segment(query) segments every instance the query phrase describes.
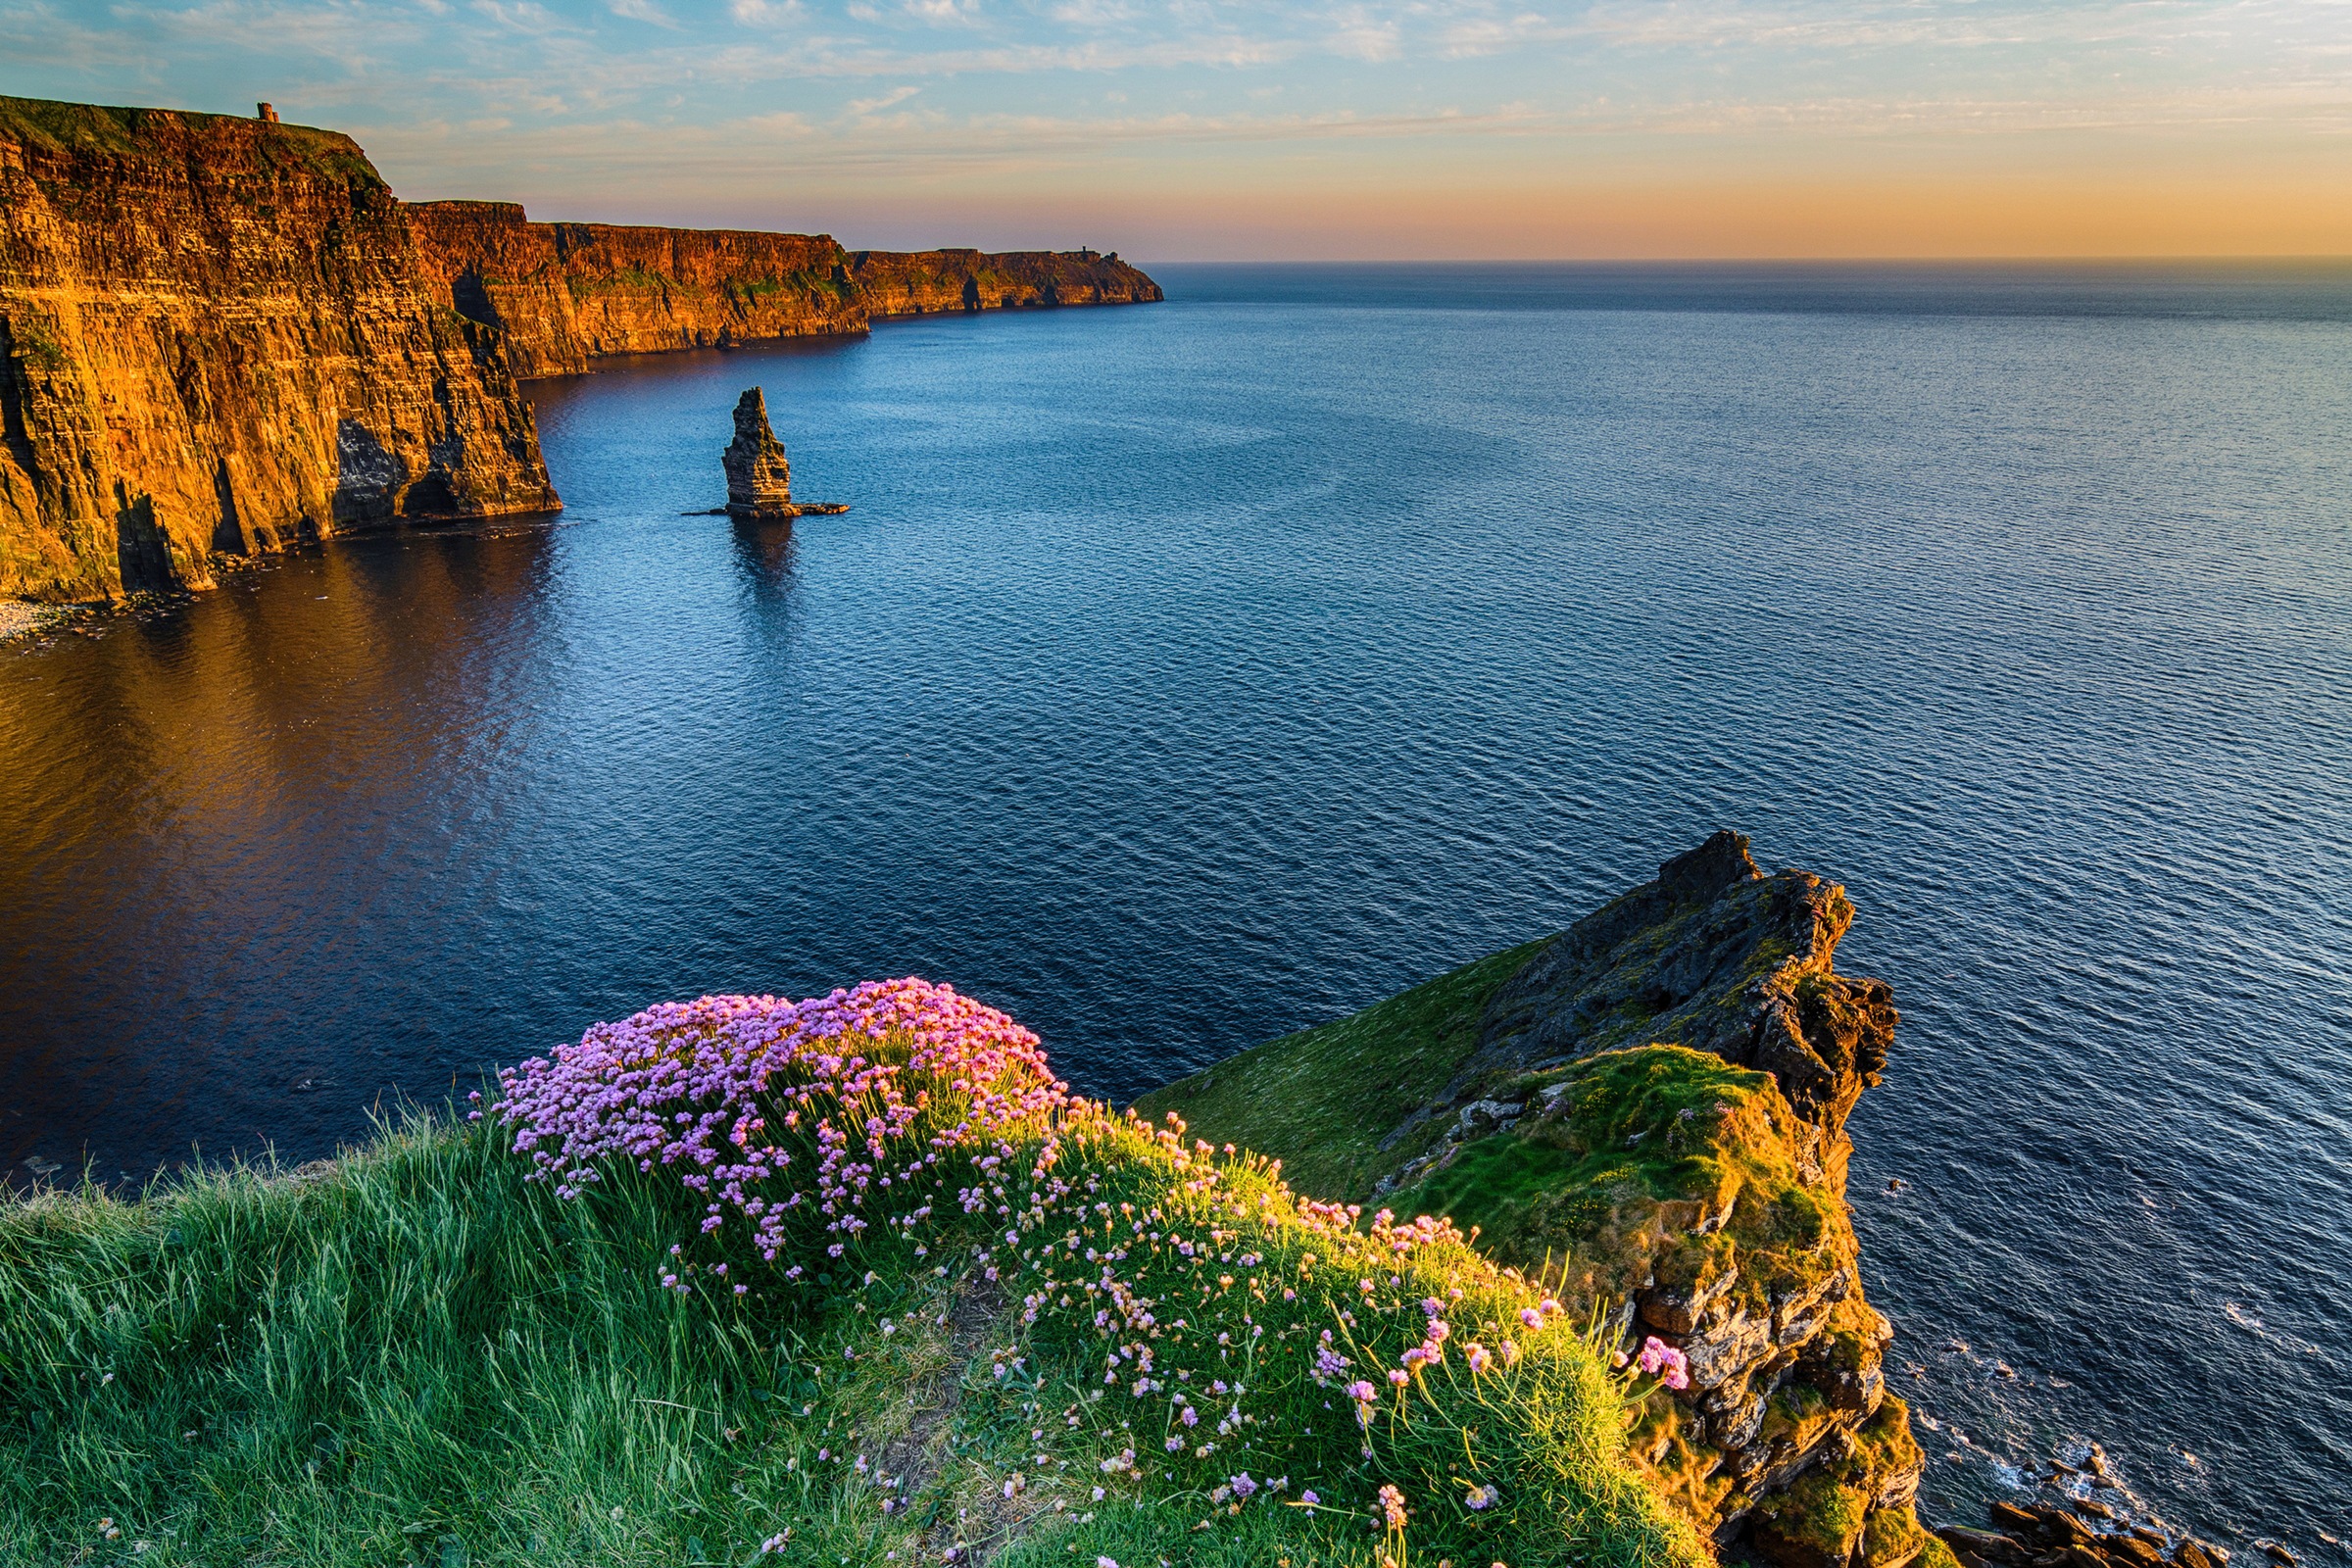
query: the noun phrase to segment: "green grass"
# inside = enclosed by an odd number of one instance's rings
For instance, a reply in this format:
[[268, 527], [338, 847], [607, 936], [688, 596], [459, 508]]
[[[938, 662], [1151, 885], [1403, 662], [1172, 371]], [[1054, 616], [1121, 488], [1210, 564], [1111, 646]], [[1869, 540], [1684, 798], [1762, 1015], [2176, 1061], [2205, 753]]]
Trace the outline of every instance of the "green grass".
[[[1382, 1397], [1365, 1459], [1351, 1405], [1308, 1375], [1316, 1332], [1334, 1326], [1374, 1376], [1421, 1327], [1420, 1296], [1458, 1289], [1455, 1343], [1509, 1332], [1524, 1290], [1456, 1242], [1432, 1243], [1397, 1258], [1363, 1237], [1321, 1234], [1260, 1160], [1209, 1160], [1100, 1116], [1062, 1145], [1087, 1208], [1047, 1208], [1026, 1173], [1000, 1183], [1006, 1214], [953, 1215], [924, 1257], [887, 1242], [796, 1289], [767, 1278], [752, 1297], [674, 1295], [658, 1284], [670, 1242], [692, 1235], [699, 1208], [670, 1184], [622, 1172], [583, 1201], [560, 1202], [485, 1127], [408, 1125], [309, 1182], [211, 1173], [128, 1202], [88, 1191], [0, 1209], [0, 1563], [176, 1565], [745, 1564], [788, 1529], [777, 1562], [937, 1563], [944, 1543], [998, 1545], [1000, 1563], [1370, 1564], [1395, 1546], [1364, 1521], [1377, 1483], [1400, 1484], [1414, 1507], [1410, 1560], [1695, 1568], [1704, 1552], [1626, 1464], [1624, 1403], [1588, 1345], [1566, 1328], [1533, 1335], [1512, 1373], [1472, 1377], [1456, 1354], [1403, 1397]], [[1245, 1381], [1248, 1416], [1210, 1454], [1165, 1452], [1174, 1396], [1104, 1385], [1098, 1274], [1082, 1248], [1118, 1246], [1123, 1279], [1158, 1302], [1152, 1342], [1167, 1390]], [[1229, 1467], [1317, 1488], [1336, 1508], [1309, 1513], [1262, 1495], [1239, 1513], [1209, 1495]], [[1501, 1505], [1474, 1514], [1457, 1500], [1472, 1477], [1500, 1486]], [[1152, 1242], [1133, 1234], [1120, 1202], [1150, 1218]], [[908, 1478], [903, 1489], [874, 1486], [875, 1467]], [[1134, 1471], [1101, 1469], [1130, 1448]], [[1206, 1249], [1181, 1257], [1178, 1231]]]
[[[0, 136], [51, 152], [91, 151], [131, 160], [156, 154], [151, 131], [161, 119], [175, 118], [198, 131], [230, 121], [249, 127], [260, 123], [238, 117], [134, 107], [120, 107], [0, 96]], [[355, 141], [342, 133], [278, 122], [257, 132], [264, 153], [282, 169], [346, 184], [384, 189], [384, 181]]]
[[1299, 1190], [1330, 1198], [1364, 1199], [1377, 1179], [1424, 1149], [1443, 1129], [1434, 1123], [1383, 1150], [1382, 1145], [1412, 1113], [1430, 1102], [1477, 1051], [1482, 1011], [1489, 997], [1527, 963], [1543, 944], [1539, 941], [1491, 956], [1342, 1019], [1269, 1042], [1141, 1099], [1136, 1107], [1149, 1116], [1178, 1110], [1199, 1136], [1281, 1156], [1286, 1175]]

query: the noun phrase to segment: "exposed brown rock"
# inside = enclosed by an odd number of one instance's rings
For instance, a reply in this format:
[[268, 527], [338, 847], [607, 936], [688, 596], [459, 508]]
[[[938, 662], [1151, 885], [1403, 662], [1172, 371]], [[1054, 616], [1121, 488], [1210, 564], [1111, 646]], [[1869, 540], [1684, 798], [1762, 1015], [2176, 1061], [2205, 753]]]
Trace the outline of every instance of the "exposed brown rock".
[[67, 602], [213, 584], [220, 562], [361, 526], [557, 507], [517, 378], [588, 369], [597, 357], [864, 330], [874, 315], [1158, 300], [1158, 286], [1115, 258], [1081, 253], [847, 253], [828, 236], [529, 222], [519, 207], [496, 203], [399, 204], [357, 145], [339, 133], [279, 123], [264, 104], [253, 119], [0, 98], [0, 599]]
[[250, 555], [300, 538], [399, 519], [538, 511], [558, 505], [539, 456], [535, 427], [495, 335], [431, 302], [401, 208], [360, 149], [344, 135], [260, 120], [0, 98], [0, 595], [60, 602], [212, 583], [215, 557]]
[[737, 517], [789, 517], [795, 513], [790, 493], [789, 466], [783, 446], [772, 434], [760, 387], [744, 391], [734, 412], [734, 438], [721, 456], [729, 492], [725, 512]]
[[873, 318], [1059, 306], [1150, 303], [1164, 298], [1158, 284], [1112, 253], [1106, 256], [1091, 251], [992, 253], [958, 249], [914, 253], [856, 252], [849, 269]]
[[533, 223], [515, 203], [450, 201], [408, 205], [427, 276], [453, 310], [504, 333], [518, 374], [528, 377], [586, 371], [596, 357], [728, 346], [757, 340], [866, 331], [868, 315], [849, 280], [846, 252], [828, 236], [584, 223]]

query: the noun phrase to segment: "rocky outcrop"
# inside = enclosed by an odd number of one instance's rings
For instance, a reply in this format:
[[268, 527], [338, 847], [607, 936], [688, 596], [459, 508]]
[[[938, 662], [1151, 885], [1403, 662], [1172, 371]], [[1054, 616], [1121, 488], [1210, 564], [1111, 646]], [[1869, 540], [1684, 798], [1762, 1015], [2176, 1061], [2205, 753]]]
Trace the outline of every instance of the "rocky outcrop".
[[[1348, 1172], [1352, 1191], [1322, 1194], [1452, 1218], [1500, 1260], [1540, 1273], [1576, 1312], [1593, 1312], [1628, 1354], [1653, 1336], [1688, 1357], [1689, 1388], [1652, 1391], [1639, 1408], [1629, 1445], [1660, 1492], [1726, 1547], [1789, 1568], [1949, 1568], [1946, 1547], [1921, 1529], [1914, 1504], [1924, 1460], [1903, 1402], [1886, 1391], [1883, 1359], [1894, 1330], [1866, 1300], [1857, 1243], [1845, 1203], [1848, 1113], [1883, 1070], [1898, 1020], [1886, 986], [1835, 973], [1833, 956], [1854, 913], [1841, 888], [1804, 871], [1760, 872], [1743, 838], [1726, 831], [1662, 865], [1658, 876], [1541, 943], [1478, 962], [1349, 1018], [1265, 1046], [1146, 1099], [1143, 1109], [1183, 1113], [1199, 1136], [1246, 1144], [1309, 1169]], [[1358, 1113], [1366, 1098], [1396, 1107], [1376, 1131]], [[1324, 1097], [1332, 1080], [1364, 1086], [1356, 1095]]]
[[454, 201], [415, 204], [408, 209], [428, 273], [454, 310], [504, 334], [517, 373], [527, 377], [586, 371], [602, 356], [733, 345], [799, 336], [864, 332], [877, 318], [1031, 307], [1157, 301], [1162, 292], [1148, 276], [1114, 257], [1094, 253], [847, 252], [829, 236], [531, 221], [516, 204]]
[[212, 583], [218, 560], [271, 550], [291, 540], [399, 520], [530, 512], [556, 507], [532, 421], [497, 334], [439, 303], [418, 264], [405, 212], [358, 146], [343, 135], [260, 120], [0, 98], [0, 595], [60, 602]]
[[1881, 1364], [1893, 1328], [1864, 1298], [1858, 1250], [1843, 1200], [1850, 1147], [1844, 1121], [1884, 1067], [1897, 1020], [1887, 986], [1834, 973], [1833, 956], [1854, 913], [1841, 888], [1804, 871], [1760, 872], [1743, 838], [1726, 831], [1661, 865], [1660, 875], [1555, 936], [1486, 1001], [1477, 1050], [1424, 1117], [1447, 1119], [1445, 1134], [1389, 1178], [1402, 1207], [1451, 1213], [1512, 1260], [1549, 1267], [1555, 1286], [1612, 1311], [1629, 1348], [1653, 1335], [1688, 1356], [1690, 1389], [1649, 1398], [1633, 1446], [1662, 1487], [1724, 1543], [1739, 1539], [1784, 1568], [1900, 1568], [1930, 1546], [1913, 1510], [1923, 1460], [1902, 1402], [1886, 1393]]
[[789, 466], [784, 449], [771, 432], [761, 388], [744, 391], [734, 412], [734, 438], [721, 457], [727, 483], [727, 514], [743, 518], [780, 518], [793, 516]]
[[[2077, 1473], [2096, 1485], [2087, 1487], [2066, 1506], [1994, 1502], [1988, 1506], [1988, 1530], [1947, 1526], [1936, 1532], [1963, 1568], [2217, 1568], [2230, 1560], [2230, 1552], [2162, 1522], [2124, 1523], [2119, 1511], [2093, 1494], [2102, 1488], [2114, 1488], [2099, 1448], [2091, 1446], [2088, 1470]], [[2266, 1539], [2260, 1542], [2267, 1563], [2279, 1568], [2293, 1568], [2296, 1558], [2286, 1546]]]

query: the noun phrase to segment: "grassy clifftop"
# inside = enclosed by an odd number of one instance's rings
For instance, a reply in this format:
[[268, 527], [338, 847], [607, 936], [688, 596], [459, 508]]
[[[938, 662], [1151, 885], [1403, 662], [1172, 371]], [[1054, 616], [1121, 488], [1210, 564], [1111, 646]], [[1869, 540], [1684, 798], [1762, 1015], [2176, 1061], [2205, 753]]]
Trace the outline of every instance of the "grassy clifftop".
[[[53, 1196], [0, 1213], [0, 1562], [363, 1565], [864, 1563], [1373, 1564], [1407, 1560], [1697, 1568], [1706, 1553], [1628, 1461], [1626, 1392], [1575, 1324], [1440, 1227], [1386, 1229], [1293, 1196], [1260, 1158], [1224, 1154], [1079, 1102], [940, 1180], [951, 1200], [917, 1227], [876, 1226], [841, 1255], [793, 1240], [775, 1262], [697, 1229], [706, 1205], [667, 1170], [607, 1160], [573, 1198], [540, 1180], [493, 1124], [409, 1127], [304, 1179], [210, 1175], [129, 1203], [92, 1193]], [[1435, 1339], [1441, 1355], [1392, 1385], [1403, 1351]]]
[[[1893, 1017], [1883, 991], [1830, 969], [1850, 907], [1836, 887], [1792, 871], [1767, 879], [1728, 834], [1560, 936], [1487, 958], [1339, 1022], [1269, 1044], [1150, 1099], [1156, 1123], [1069, 1097], [1026, 1030], [954, 992], [909, 979], [806, 1001], [720, 997], [651, 1009], [506, 1076], [484, 1122], [409, 1128], [303, 1179], [204, 1175], [130, 1203], [87, 1191], [0, 1211], [0, 1562], [455, 1567], [495, 1563], [1393, 1564], [1699, 1568], [1713, 1549], [1796, 1568], [1951, 1568], [1912, 1511], [1921, 1455], [1879, 1369], [1889, 1328], [1866, 1302], [1843, 1200], [1843, 1113], [1884, 1055]], [[1654, 1019], [1680, 1043], [1624, 1044], [1633, 1012]], [[1409, 1222], [1318, 1200], [1379, 1194]]]
[[1522, 969], [1544, 944], [1532, 943], [1480, 959], [1351, 1015], [1254, 1048], [1138, 1101], [1137, 1110], [1152, 1118], [1179, 1109], [1199, 1137], [1279, 1154], [1289, 1179], [1301, 1190], [1341, 1201], [1366, 1199], [1378, 1182], [1442, 1131], [1430, 1125], [1418, 1140], [1394, 1136], [1434, 1100], [1479, 1048], [1482, 1012], [1496, 989]]

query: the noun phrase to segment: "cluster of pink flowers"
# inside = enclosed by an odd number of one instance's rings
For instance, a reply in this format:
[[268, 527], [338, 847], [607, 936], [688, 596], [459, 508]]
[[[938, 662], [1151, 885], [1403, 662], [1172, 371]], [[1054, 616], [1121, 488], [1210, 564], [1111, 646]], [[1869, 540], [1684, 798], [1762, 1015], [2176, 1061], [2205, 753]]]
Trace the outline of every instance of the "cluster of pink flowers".
[[[804, 1204], [839, 1257], [876, 1224], [908, 1237], [928, 1218], [953, 1172], [988, 1172], [1012, 1159], [1015, 1142], [1045, 1131], [1068, 1101], [1067, 1086], [1053, 1077], [1037, 1037], [1004, 1014], [945, 987], [906, 977], [797, 1002], [769, 997], [717, 996], [653, 1007], [622, 1021], [592, 1026], [578, 1043], [502, 1073], [497, 1114], [515, 1134], [513, 1147], [567, 1199], [604, 1180], [609, 1165], [625, 1159], [643, 1173], [665, 1167], [706, 1202], [705, 1234], [740, 1216], [762, 1257], [775, 1262]], [[962, 1189], [963, 1207], [971, 1209], [976, 1187]]]
[[1679, 1391], [1689, 1388], [1689, 1365], [1685, 1351], [1667, 1345], [1655, 1336], [1646, 1337], [1639, 1357], [1638, 1364], [1641, 1372], [1647, 1375], [1659, 1375], [1664, 1387]]

